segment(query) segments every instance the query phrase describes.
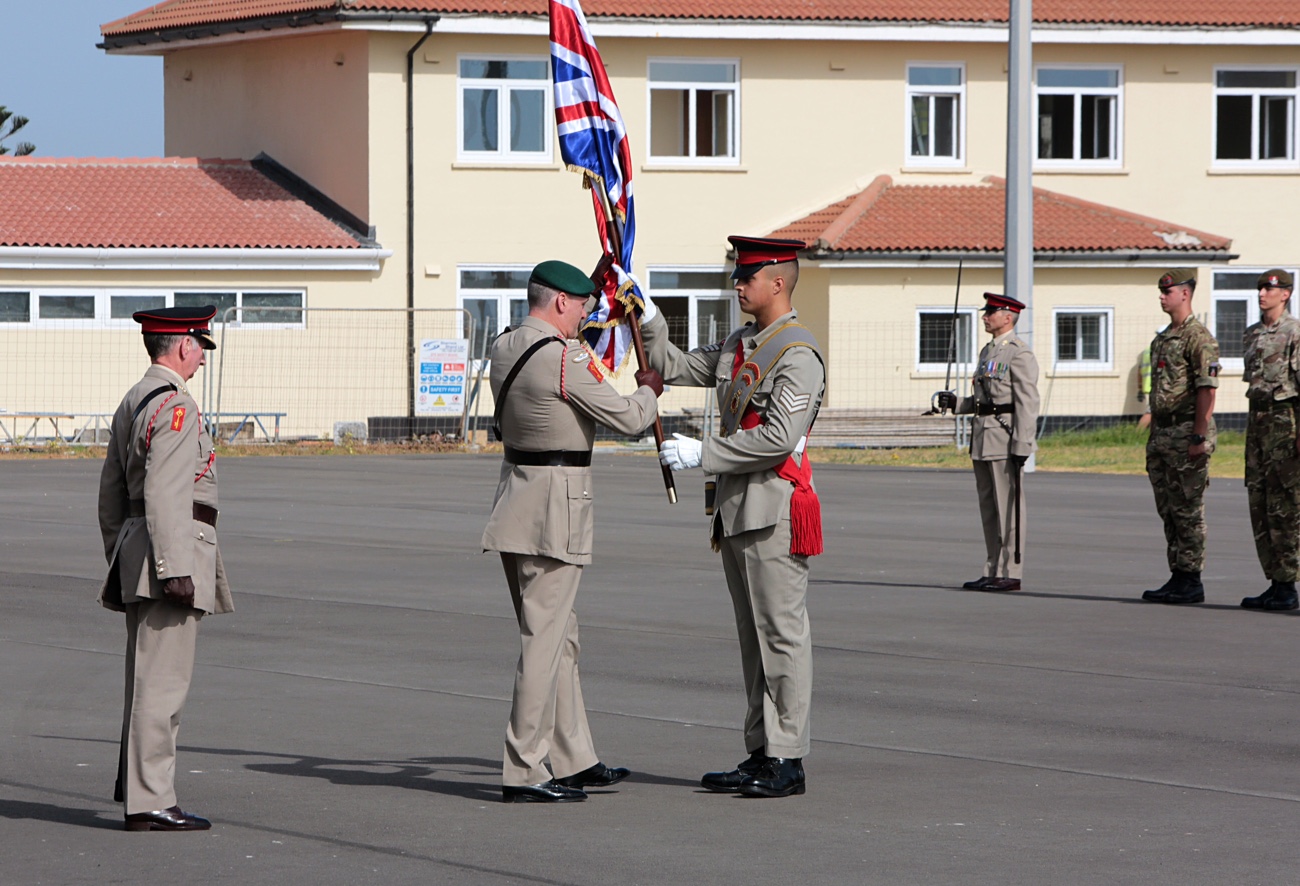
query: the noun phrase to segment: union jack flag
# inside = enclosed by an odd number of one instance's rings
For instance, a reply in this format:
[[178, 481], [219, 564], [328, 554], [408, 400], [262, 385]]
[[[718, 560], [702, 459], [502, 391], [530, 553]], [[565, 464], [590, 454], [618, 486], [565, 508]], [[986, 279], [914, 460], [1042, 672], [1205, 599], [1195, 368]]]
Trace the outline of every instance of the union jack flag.
[[626, 322], [626, 311], [644, 309], [644, 299], [631, 270], [635, 233], [631, 156], [627, 133], [606, 72], [578, 0], [549, 0], [550, 32], [555, 112], [562, 159], [570, 170], [582, 173], [592, 194], [598, 233], [604, 254], [614, 260], [605, 278], [599, 307], [585, 320], [582, 333], [589, 350], [614, 373], [623, 367], [631, 348], [631, 334]]

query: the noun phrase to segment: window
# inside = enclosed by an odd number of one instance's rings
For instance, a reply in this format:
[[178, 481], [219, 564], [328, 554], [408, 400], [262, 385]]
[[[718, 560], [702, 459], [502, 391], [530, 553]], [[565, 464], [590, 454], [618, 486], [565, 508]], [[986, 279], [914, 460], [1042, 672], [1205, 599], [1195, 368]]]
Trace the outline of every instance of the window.
[[922, 308], [918, 311], [917, 366], [918, 371], [944, 371], [948, 366], [951, 358], [968, 372], [973, 370], [976, 357], [974, 334], [976, 310], [972, 308], [958, 309], [955, 326], [956, 338], [954, 342], [954, 316], [951, 308]]
[[1295, 143], [1296, 123], [1297, 69], [1221, 70], [1216, 71], [1215, 94], [1215, 162], [1228, 166], [1239, 165], [1295, 167], [1297, 158]]
[[907, 66], [907, 103], [909, 119], [908, 165], [940, 165], [961, 163], [962, 158], [965, 104], [964, 66], [957, 64], [932, 64], [914, 63]]
[[467, 317], [465, 337], [470, 340], [470, 355], [476, 359], [490, 352], [492, 340], [508, 326], [518, 325], [528, 313], [527, 287], [532, 268], [460, 268], [458, 274], [458, 305], [469, 312], [473, 320], [473, 330]]
[[1036, 74], [1037, 130], [1038, 142], [1037, 157], [1039, 167], [1066, 166], [1118, 166], [1120, 161], [1120, 130], [1121, 72], [1119, 68], [1075, 67], [1037, 67]]
[[2, 291], [0, 295], [0, 323], [28, 323], [31, 319], [31, 297], [29, 292], [22, 292]]
[[650, 269], [649, 274], [650, 295], [668, 324], [670, 341], [679, 348], [687, 350], [723, 340], [735, 326], [734, 291], [726, 272], [721, 268], [681, 268], [677, 269]]
[[61, 295], [49, 295], [43, 294], [38, 297], [38, 317], [42, 320], [93, 320], [96, 315], [96, 299], [93, 294]]
[[1054, 311], [1055, 343], [1054, 368], [1058, 370], [1109, 370], [1113, 368], [1113, 342], [1112, 338], [1113, 312], [1112, 308], [1059, 308]]
[[551, 116], [550, 86], [548, 61], [545, 57], [491, 58], [461, 57], [459, 61], [459, 157], [464, 160], [519, 162], [550, 162], [552, 154], [548, 122]]
[[[1246, 328], [1259, 320], [1256, 282], [1263, 268], [1252, 270], [1238, 268], [1228, 271], [1217, 271], [1213, 273], [1212, 314], [1210, 325], [1219, 344], [1221, 360], [1226, 368], [1240, 371], [1243, 367], [1243, 337]], [[1294, 314], [1295, 300], [1294, 294], [1289, 307]]]
[[688, 60], [650, 60], [648, 68], [650, 121], [650, 156], [651, 160], [688, 159], [693, 161], [734, 164], [738, 158], [738, 115], [739, 65], [736, 61]]
[[305, 323], [303, 292], [250, 292], [194, 292], [174, 293], [174, 307], [190, 307], [215, 306], [218, 310], [212, 321], [214, 325], [224, 321], [235, 326], [255, 325], [285, 327], [302, 327]]
[[131, 320], [134, 313], [138, 311], [159, 309], [167, 307], [167, 297], [163, 294], [156, 295], [110, 295], [110, 319], [120, 319]]

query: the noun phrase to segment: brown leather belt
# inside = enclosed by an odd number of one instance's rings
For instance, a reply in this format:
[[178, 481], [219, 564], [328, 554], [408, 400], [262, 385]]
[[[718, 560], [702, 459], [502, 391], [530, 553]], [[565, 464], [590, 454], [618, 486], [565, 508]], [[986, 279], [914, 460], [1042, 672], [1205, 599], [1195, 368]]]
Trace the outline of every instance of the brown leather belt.
[[504, 461], [521, 466], [553, 466], [586, 467], [590, 466], [592, 451], [566, 451], [562, 450], [548, 451], [526, 451], [504, 446]]
[[[193, 519], [216, 528], [219, 514], [218, 509], [205, 504], [194, 502], [192, 508], [192, 515]], [[129, 502], [130, 517], [142, 517], [146, 516], [144, 499], [134, 499]]]

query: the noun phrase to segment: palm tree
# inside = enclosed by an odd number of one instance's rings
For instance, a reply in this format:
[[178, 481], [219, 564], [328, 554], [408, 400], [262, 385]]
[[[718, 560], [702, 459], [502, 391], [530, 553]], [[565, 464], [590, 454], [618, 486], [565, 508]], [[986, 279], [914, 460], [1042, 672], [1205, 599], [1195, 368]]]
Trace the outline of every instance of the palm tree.
[[[10, 152], [10, 148], [3, 144], [4, 140], [12, 136], [28, 124], [29, 119], [11, 112], [4, 106], [0, 104], [0, 156]], [[32, 154], [35, 149], [35, 145], [25, 141], [19, 141], [13, 149], [14, 156], [22, 156]]]

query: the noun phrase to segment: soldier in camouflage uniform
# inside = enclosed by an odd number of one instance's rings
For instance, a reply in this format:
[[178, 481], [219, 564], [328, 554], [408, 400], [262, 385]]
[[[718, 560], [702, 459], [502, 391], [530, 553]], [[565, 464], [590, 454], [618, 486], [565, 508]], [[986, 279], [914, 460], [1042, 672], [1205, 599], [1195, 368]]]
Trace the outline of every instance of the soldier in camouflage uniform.
[[1163, 520], [1171, 578], [1161, 587], [1143, 592], [1143, 600], [1172, 604], [1191, 604], [1205, 601], [1201, 573], [1204, 562], [1206, 538], [1203, 497], [1208, 484], [1208, 464], [1217, 440], [1213, 412], [1220, 368], [1218, 344], [1207, 328], [1193, 315], [1191, 302], [1196, 283], [1196, 269], [1174, 269], [1163, 274], [1158, 281], [1161, 308], [1170, 318], [1170, 324], [1152, 341], [1151, 431], [1147, 447], [1146, 464], [1158, 512]]
[[1300, 436], [1297, 432], [1297, 409], [1300, 405], [1300, 321], [1286, 311], [1294, 283], [1292, 274], [1280, 268], [1262, 273], [1257, 283], [1261, 320], [1247, 329], [1244, 336], [1244, 380], [1248, 385], [1249, 407], [1245, 461], [1245, 476], [1252, 525], [1259, 561], [1271, 586], [1259, 596], [1243, 598], [1242, 608], [1281, 612], [1300, 608], [1296, 587], [1297, 572], [1300, 559]]

